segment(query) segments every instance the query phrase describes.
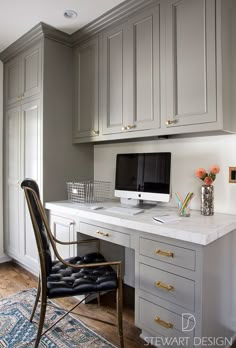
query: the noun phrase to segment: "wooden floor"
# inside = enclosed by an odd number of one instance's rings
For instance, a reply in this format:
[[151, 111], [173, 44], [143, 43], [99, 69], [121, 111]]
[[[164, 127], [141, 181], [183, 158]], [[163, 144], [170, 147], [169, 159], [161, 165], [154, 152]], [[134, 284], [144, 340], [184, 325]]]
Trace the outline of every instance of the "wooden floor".
[[[30, 273], [13, 263], [6, 263], [4, 264], [0, 264], [0, 298], [3, 298], [22, 290], [37, 287], [37, 279]], [[90, 317], [102, 320], [105, 320], [111, 323], [116, 323], [115, 297], [112, 293], [101, 296], [101, 304], [99, 308], [96, 301], [89, 304], [81, 304], [77, 310], [77, 312]], [[124, 302], [123, 320], [125, 340], [125, 348], [137, 348], [146, 347], [145, 342], [139, 338], [140, 330], [134, 326], [134, 314], [133, 303], [127, 303], [126, 298]], [[119, 346], [117, 331], [117, 327], [110, 325], [91, 319], [79, 317], [85, 324], [111, 342], [115, 345]], [[57, 301], [60, 306], [68, 309], [76, 301], [72, 298], [64, 298]], [[124, 293], [131, 292], [131, 296], [128, 297], [132, 299], [133, 295], [131, 289], [127, 288]]]

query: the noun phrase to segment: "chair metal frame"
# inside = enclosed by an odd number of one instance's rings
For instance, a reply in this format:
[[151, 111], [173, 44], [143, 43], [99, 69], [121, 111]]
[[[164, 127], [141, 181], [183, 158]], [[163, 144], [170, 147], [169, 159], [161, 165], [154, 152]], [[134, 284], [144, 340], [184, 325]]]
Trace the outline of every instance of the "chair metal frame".
[[30, 191], [33, 196], [48, 238], [57, 259], [66, 266], [76, 269], [86, 268], [109, 265], [117, 267], [117, 279], [118, 285], [116, 291], [117, 322], [118, 326], [118, 331], [120, 343], [120, 347], [124, 348], [123, 325], [122, 312], [123, 298], [122, 275], [122, 262], [120, 261], [105, 262], [77, 265], [72, 264], [64, 260], [60, 255], [56, 247], [56, 243], [65, 244], [63, 245], [77, 244], [89, 242], [97, 240], [98, 239], [93, 239], [81, 241], [67, 242], [62, 242], [54, 237], [51, 231], [45, 211], [43, 207], [40, 199], [33, 188], [23, 186], [33, 226], [39, 255], [40, 267], [40, 274], [38, 282], [38, 287], [35, 301], [30, 320], [32, 322], [39, 300], [41, 294], [41, 301], [40, 316], [37, 335], [34, 348], [37, 348], [39, 344], [41, 337], [60, 321], [66, 315], [71, 312], [91, 294], [89, 294], [72, 308], [61, 318], [49, 328], [42, 333], [46, 311], [47, 303], [47, 280], [46, 263], [44, 255], [44, 249], [39, 227], [37, 223], [31, 203], [29, 195]]

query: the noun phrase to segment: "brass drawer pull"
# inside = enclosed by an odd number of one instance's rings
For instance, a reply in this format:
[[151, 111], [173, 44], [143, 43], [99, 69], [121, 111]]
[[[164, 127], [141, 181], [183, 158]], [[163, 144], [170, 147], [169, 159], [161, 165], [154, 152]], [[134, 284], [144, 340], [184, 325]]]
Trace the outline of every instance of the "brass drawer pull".
[[171, 285], [166, 284], [160, 281], [156, 281], [158, 282], [155, 282], [155, 285], [160, 288], [164, 289], [168, 291], [174, 290], [174, 287]]
[[136, 128], [136, 125], [132, 124], [133, 125], [128, 125], [127, 128], [127, 130], [130, 130]]
[[125, 127], [124, 125], [122, 128], [122, 131], [126, 131], [127, 129], [126, 125]]
[[93, 128], [92, 133], [94, 135], [99, 135], [99, 130], [94, 130]]
[[156, 317], [154, 320], [156, 323], [168, 329], [172, 329], [173, 328], [173, 324], [169, 322], [167, 322], [163, 320], [160, 319], [160, 317]]
[[167, 126], [177, 123], [177, 120], [168, 120], [164, 123], [166, 123], [166, 127]]
[[109, 233], [103, 232], [98, 230], [97, 232], [96, 230], [96, 234], [106, 237], [109, 237], [111, 235]]
[[156, 254], [157, 254], [168, 257], [172, 257], [173, 258], [174, 257], [174, 253], [169, 251], [165, 251], [158, 249], [157, 251], [156, 249]]

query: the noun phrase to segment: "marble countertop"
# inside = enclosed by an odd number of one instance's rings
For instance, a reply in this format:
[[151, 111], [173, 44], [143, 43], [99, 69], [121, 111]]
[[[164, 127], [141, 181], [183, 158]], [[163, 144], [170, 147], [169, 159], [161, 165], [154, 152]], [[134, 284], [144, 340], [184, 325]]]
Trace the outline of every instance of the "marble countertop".
[[61, 215], [65, 214], [76, 217], [88, 219], [93, 221], [105, 223], [130, 229], [176, 239], [198, 244], [202, 245], [206, 245], [213, 242], [226, 234], [231, 232], [236, 229], [236, 215], [232, 215], [216, 213], [212, 216], [202, 216], [199, 211], [193, 210], [192, 209], [190, 217], [183, 217], [178, 221], [166, 223], [160, 223], [153, 220], [153, 216], [160, 216], [164, 213], [177, 217], [177, 209], [164, 207], [155, 207], [150, 209], [144, 210], [144, 212], [137, 215], [123, 215], [116, 213], [109, 212], [107, 208], [117, 206], [117, 202], [111, 202], [99, 204], [104, 208], [97, 210], [93, 210], [87, 205], [74, 203], [67, 201], [61, 201], [59, 202], [50, 202], [45, 204], [46, 209], [59, 213]]

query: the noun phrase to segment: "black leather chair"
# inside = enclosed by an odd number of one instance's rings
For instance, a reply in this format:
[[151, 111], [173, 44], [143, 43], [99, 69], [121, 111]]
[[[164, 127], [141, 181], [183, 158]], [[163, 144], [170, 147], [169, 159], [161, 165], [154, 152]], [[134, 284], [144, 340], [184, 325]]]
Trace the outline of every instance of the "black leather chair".
[[[39, 300], [41, 294], [41, 301], [40, 316], [37, 335], [34, 347], [38, 347], [41, 338], [51, 327], [56, 325], [60, 319], [42, 334], [48, 298], [55, 298], [85, 294], [86, 298], [93, 293], [99, 294], [102, 291], [116, 290], [117, 298], [117, 312], [118, 326], [120, 341], [120, 347], [124, 348], [122, 317], [122, 286], [121, 261], [113, 262], [107, 262], [100, 253], [93, 253], [64, 260], [57, 251], [56, 243], [67, 244], [76, 244], [80, 242], [61, 242], [54, 237], [50, 229], [45, 211], [40, 200], [39, 188], [36, 182], [31, 179], [25, 179], [21, 184], [25, 194], [33, 226], [39, 255], [40, 267], [40, 273], [37, 293], [30, 320], [32, 322]], [[58, 261], [53, 262], [50, 250], [50, 243]], [[77, 306], [83, 301], [81, 301], [68, 311], [66, 314], [70, 313]], [[115, 272], [111, 266], [115, 266], [118, 272]]]

